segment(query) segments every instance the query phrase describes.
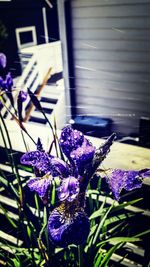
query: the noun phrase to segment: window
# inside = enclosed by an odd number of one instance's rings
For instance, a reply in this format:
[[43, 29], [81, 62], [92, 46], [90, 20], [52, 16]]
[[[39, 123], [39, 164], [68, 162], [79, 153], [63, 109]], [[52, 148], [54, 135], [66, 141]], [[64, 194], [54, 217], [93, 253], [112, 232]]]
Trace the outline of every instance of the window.
[[35, 26], [28, 26], [30, 27], [17, 28], [16, 31], [16, 35], [17, 45], [19, 49], [27, 47], [36, 45], [37, 43], [37, 39]]

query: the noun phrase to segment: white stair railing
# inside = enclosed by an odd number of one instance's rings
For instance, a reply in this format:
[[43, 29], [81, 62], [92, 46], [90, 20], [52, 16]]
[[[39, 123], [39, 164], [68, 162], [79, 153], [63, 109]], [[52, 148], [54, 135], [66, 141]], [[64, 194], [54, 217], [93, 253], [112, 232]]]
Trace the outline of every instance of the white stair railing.
[[[13, 94], [15, 104], [15, 108], [17, 104], [17, 97], [20, 90], [27, 91], [28, 87], [34, 93], [38, 87], [42, 84], [46, 74], [47, 74], [50, 69], [51, 69], [51, 74], [56, 74], [54, 73], [62, 72], [62, 60], [61, 47], [61, 43], [62, 42], [58, 41], [52, 43], [39, 45], [37, 46], [25, 48], [20, 51], [20, 56], [22, 59], [25, 55], [29, 54], [32, 56], [28, 58], [28, 62], [22, 73], [22, 74], [17, 80]], [[5, 105], [1, 111], [2, 116], [6, 116], [4, 117], [10, 119], [11, 117], [10, 113], [7, 112], [7, 109], [13, 110], [13, 108], [11, 107], [9, 99], [7, 99]], [[29, 95], [24, 105], [24, 111], [30, 100]]]

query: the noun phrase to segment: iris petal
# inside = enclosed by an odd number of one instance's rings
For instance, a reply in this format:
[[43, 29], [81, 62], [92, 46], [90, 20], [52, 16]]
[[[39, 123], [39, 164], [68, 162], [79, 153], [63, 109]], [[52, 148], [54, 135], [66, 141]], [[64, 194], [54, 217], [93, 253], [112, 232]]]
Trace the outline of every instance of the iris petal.
[[106, 179], [112, 192], [114, 196], [117, 201], [120, 199], [120, 194], [123, 188], [124, 190], [130, 191], [137, 188], [141, 188], [143, 179], [147, 177], [149, 177], [149, 169], [137, 171], [129, 171], [117, 169], [113, 169], [115, 170], [109, 170], [108, 174], [108, 178], [107, 176]]
[[51, 160], [51, 156], [44, 152], [39, 151], [37, 150], [38, 151], [33, 151], [25, 153], [21, 158], [21, 163], [24, 164], [29, 165], [35, 167], [40, 171], [44, 172], [46, 175], [46, 173], [50, 173], [51, 169], [50, 160]]
[[27, 184], [31, 191], [36, 191], [41, 198], [44, 197], [47, 191], [50, 184], [51, 184], [52, 179], [53, 178], [49, 176], [45, 176], [43, 177], [39, 177], [31, 178], [28, 182]]
[[72, 214], [66, 214], [64, 210], [62, 212], [59, 208], [55, 208], [50, 215], [48, 222], [48, 232], [50, 240], [55, 244], [53, 245], [64, 247], [68, 246], [70, 244], [74, 244], [78, 245], [81, 244], [86, 241], [87, 237], [89, 233], [90, 227], [89, 219], [83, 211], [76, 211]]
[[79, 182], [77, 178], [70, 176], [62, 180], [62, 183], [60, 187], [59, 188], [58, 194], [59, 196], [60, 201], [64, 201], [66, 199], [70, 202], [74, 200], [78, 194], [79, 192]]
[[75, 164], [78, 169], [78, 174], [81, 175], [82, 175], [87, 164], [91, 163], [92, 166], [92, 162], [94, 155], [95, 151], [95, 147], [94, 147], [88, 142], [89, 141], [85, 139], [81, 147], [79, 147], [75, 150], [72, 151], [70, 155], [72, 160], [73, 160]]

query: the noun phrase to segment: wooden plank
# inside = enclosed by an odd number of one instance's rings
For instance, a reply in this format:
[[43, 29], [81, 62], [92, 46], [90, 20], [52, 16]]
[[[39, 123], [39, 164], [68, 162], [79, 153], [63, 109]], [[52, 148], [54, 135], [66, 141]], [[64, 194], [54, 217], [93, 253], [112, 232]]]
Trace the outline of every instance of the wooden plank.
[[73, 33], [73, 37], [74, 39], [87, 40], [108, 40], [115, 39], [131, 40], [137, 40], [135, 41], [144, 40], [150, 40], [150, 29], [129, 29], [118, 27], [117, 28], [105, 29], [74, 29]]
[[[1, 195], [0, 196], [0, 201], [3, 205], [4, 204], [8, 206], [8, 212], [10, 207], [11, 207], [18, 210], [18, 206], [15, 200], [12, 199], [8, 197]], [[38, 217], [39, 215], [38, 210], [36, 208], [32, 207], [30, 207], [31, 212], [36, 216]], [[17, 215], [14, 213], [10, 212], [9, 215], [10, 217], [15, 219], [16, 220], [19, 218], [18, 215]], [[40, 216], [43, 217], [43, 211], [40, 211]], [[0, 210], [1, 213], [4, 214], [2, 210]]]
[[[16, 221], [20, 220], [19, 219], [19, 216], [16, 214], [7, 210], [7, 215], [12, 219]], [[4, 211], [0, 208], [0, 214], [1, 214], [5, 215]], [[1, 232], [1, 231], [0, 230], [0, 232]]]
[[[41, 85], [36, 93], [38, 98], [39, 98], [41, 93], [49, 78], [50, 78], [51, 72], [51, 70], [53, 69], [49, 68], [48, 72], [47, 72]], [[32, 102], [31, 104], [27, 111], [26, 110], [26, 115], [24, 119], [24, 122], [27, 122], [29, 119], [31, 115], [31, 113], [35, 108], [34, 104]]]
[[77, 96], [86, 98], [88, 94], [88, 97], [97, 98], [108, 99], [120, 101], [121, 100], [128, 101], [132, 101], [141, 105], [145, 103], [150, 104], [150, 96], [148, 95], [146, 95], [141, 92], [140, 94], [133, 92], [123, 91], [123, 90], [121, 91], [110, 89], [105, 88], [105, 90], [99, 86], [99, 88], [86, 87], [82, 86], [83, 87], [79, 86], [78, 85]]
[[124, 72], [124, 71], [132, 73], [131, 72], [147, 73], [148, 71], [150, 74], [150, 62], [145, 63], [141, 63], [135, 62], [137, 63], [125, 62], [118, 62], [108, 61], [108, 62], [96, 60], [94, 58], [91, 60], [79, 60], [77, 61], [77, 65], [75, 65], [75, 69], [77, 67], [81, 68], [86, 69], [86, 68], [93, 69], [101, 71], [118, 72]]
[[[79, 79], [85, 79], [89, 80], [91, 79], [99, 81], [99, 83], [102, 82], [106, 81], [117, 82], [127, 82], [125, 81], [132, 82], [149, 83], [150, 81], [150, 77], [149, 73], [141, 73], [143, 74], [135, 73], [123, 72], [121, 73], [104, 71], [100, 71], [93, 69], [81, 69], [77, 68], [75, 72], [76, 74], [76, 78]], [[94, 87], [94, 84], [93, 85]]]
[[[6, 172], [8, 172], [12, 173], [12, 167], [10, 166], [8, 166], [4, 164], [0, 164], [0, 169]], [[18, 171], [20, 176], [23, 177], [29, 176], [30, 174], [30, 176], [34, 175], [30, 172], [29, 172], [19, 169]]]
[[78, 104], [79, 105], [85, 105], [83, 106], [88, 108], [87, 102], [91, 106], [97, 106], [107, 108], [112, 108], [112, 110], [117, 108], [118, 110], [119, 108], [118, 112], [122, 113], [125, 109], [126, 111], [126, 113], [133, 113], [135, 114], [136, 112], [141, 113], [141, 114], [146, 113], [150, 115], [150, 111], [148, 112], [150, 105], [149, 107], [149, 102], [143, 101], [143, 102], [139, 100], [134, 101], [134, 99], [117, 99], [109, 97], [110, 98], [105, 98], [102, 96], [98, 97], [98, 96], [95, 97], [83, 95], [78, 95], [76, 96]]
[[80, 17], [82, 18], [73, 18], [72, 23], [73, 30], [74, 29], [110, 29], [114, 28], [119, 29], [117, 28], [126, 29], [149, 29], [150, 27], [150, 19], [149, 17], [145, 17], [147, 18], [140, 16], [142, 17], [133, 17], [129, 18], [123, 17], [121, 19], [116, 17], [110, 17], [104, 18], [106, 17], [100, 18], [102, 17], [92, 18], [90, 17], [86, 18]]
[[80, 60], [92, 60], [94, 59], [101, 62], [101, 63], [108, 62], [119, 62], [123, 63], [127, 62], [134, 63], [149, 63], [150, 61], [150, 52], [141, 51], [140, 53], [135, 51], [105, 51], [95, 50], [97, 49], [90, 50], [90, 54], [89, 51], [86, 49], [74, 49], [74, 56], [77, 63], [79, 59]]
[[23, 241], [21, 240], [19, 240], [13, 236], [4, 232], [0, 230], [0, 234], [1, 238], [6, 240], [8, 242], [13, 243], [13, 245], [16, 245], [20, 247], [23, 243]]
[[95, 7], [100, 6], [106, 6], [119, 5], [123, 6], [124, 5], [136, 5], [141, 4], [142, 1], [143, 5], [149, 4], [149, 0], [126, 0], [122, 1], [118, 0], [91, 0], [93, 1], [89, 0], [73, 0], [71, 1], [72, 7], [72, 8], [79, 7], [86, 7], [97, 6]]
[[111, 118], [115, 121], [119, 122], [119, 123], [123, 122], [126, 127], [128, 127], [128, 120], [131, 119], [139, 122], [140, 117], [142, 116], [146, 116], [147, 114], [147, 112], [136, 110], [138, 111], [128, 110], [127, 108], [121, 107], [121, 110], [120, 107], [116, 106], [113, 107], [105, 104], [106, 105], [95, 104], [83, 103], [81, 102], [77, 104], [77, 114], [80, 115], [88, 116], [93, 115], [100, 117], [104, 117]]
[[141, 3], [138, 5], [122, 5], [106, 6], [102, 6], [104, 7], [98, 6], [96, 7], [93, 5], [90, 7], [85, 6], [85, 7], [74, 8], [73, 17], [74, 18], [89, 18], [106, 17], [117, 17], [115, 18], [121, 17], [119, 18], [126, 17], [149, 17], [150, 4], [147, 4], [146, 6]]
[[[123, 82], [115, 81], [104, 80], [92, 79], [83, 78], [81, 79], [77, 79], [76, 82], [76, 87], [82, 92], [83, 89], [81, 88], [87, 88], [87, 90], [93, 90], [93, 94], [94, 92], [94, 90], [99, 90], [97, 94], [101, 95], [105, 94], [105, 91], [112, 91], [117, 94], [123, 93], [126, 95], [128, 94], [129, 98], [133, 93], [136, 99], [136, 95], [142, 95], [143, 98], [148, 97], [149, 99], [149, 93], [150, 81], [146, 81], [138, 82], [137, 81], [133, 82], [128, 82], [127, 80]], [[93, 85], [94, 83], [94, 87]], [[141, 89], [142, 87], [142, 91]]]
[[94, 5], [90, 6], [92, 7], [86, 7], [88, 6], [81, 8], [83, 7], [74, 8], [73, 11], [72, 16], [73, 14], [73, 18], [87, 18], [92, 17], [90, 18], [105, 17], [139, 17], [143, 16], [145, 17], [149, 17], [150, 8], [150, 4], [144, 5], [141, 3], [138, 5], [117, 5], [107, 6], [99, 7], [101, 6], [94, 7]]
[[143, 40], [136, 42], [138, 41], [122, 40], [111, 40], [111, 42], [106, 40], [88, 40], [74, 39], [74, 49], [87, 49], [88, 51], [95, 50], [112, 51], [137, 51], [141, 52], [142, 51], [146, 52], [150, 52], [150, 48], [149, 43], [148, 41], [141, 41]]

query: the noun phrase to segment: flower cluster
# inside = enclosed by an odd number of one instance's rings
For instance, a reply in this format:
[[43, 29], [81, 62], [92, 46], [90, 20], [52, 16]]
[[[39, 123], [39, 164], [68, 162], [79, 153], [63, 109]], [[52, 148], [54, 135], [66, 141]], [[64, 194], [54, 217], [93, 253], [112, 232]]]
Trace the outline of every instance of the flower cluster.
[[[14, 87], [13, 87], [14, 85], [12, 76], [10, 72], [6, 72], [7, 60], [6, 55], [4, 53], [0, 53], [0, 95], [6, 94], [9, 99], [12, 106], [14, 107], [14, 101], [12, 93], [13, 93]], [[18, 102], [20, 106], [27, 98], [27, 93], [22, 90], [20, 90], [18, 94]]]
[[[57, 190], [60, 203], [58, 207], [53, 210], [49, 217], [48, 224], [48, 231], [50, 239], [55, 245], [63, 247], [73, 243], [77, 245], [82, 243], [86, 240], [89, 233], [90, 225], [89, 220], [84, 210], [85, 208], [85, 195], [88, 184], [93, 175], [101, 163], [106, 157], [115, 138], [115, 134], [112, 134], [100, 147], [96, 149], [84, 135], [81, 131], [74, 130], [69, 126], [67, 126], [62, 130], [59, 142], [60, 147], [66, 158], [66, 161], [59, 158], [55, 157], [44, 151], [40, 140], [38, 140], [36, 151], [28, 152], [23, 155], [20, 162], [27, 165], [33, 166], [37, 175], [28, 181], [28, 185], [31, 191], [36, 191], [41, 198], [45, 198], [54, 178], [59, 176], [60, 184]], [[133, 189], [141, 187], [142, 181], [145, 177], [150, 177], [150, 170], [148, 169], [137, 171], [109, 170], [106, 173], [106, 180], [116, 200], [119, 200], [122, 189], [129, 191]]]

